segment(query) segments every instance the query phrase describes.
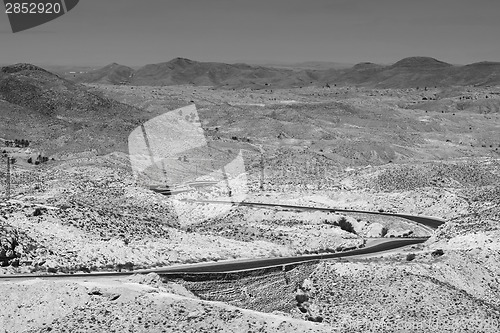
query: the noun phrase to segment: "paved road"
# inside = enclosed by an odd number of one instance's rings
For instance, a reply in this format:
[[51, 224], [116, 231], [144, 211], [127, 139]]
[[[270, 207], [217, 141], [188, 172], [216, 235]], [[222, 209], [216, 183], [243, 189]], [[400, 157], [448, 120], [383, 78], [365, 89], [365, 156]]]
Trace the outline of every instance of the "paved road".
[[[296, 256], [290, 257], [265, 258], [232, 260], [209, 263], [170, 266], [166, 268], [142, 270], [131, 272], [111, 273], [113, 272], [82, 274], [28, 275], [1, 275], [0, 280], [28, 279], [33, 278], [63, 278], [116, 277], [140, 273], [147, 273], [154, 272], [160, 274], [199, 273], [221, 273], [272, 267], [323, 259], [338, 258], [363, 255], [381, 252], [425, 242], [429, 237], [424, 237], [420, 238], [388, 238], [384, 241], [378, 240], [374, 245], [343, 252]], [[303, 206], [266, 203], [246, 202], [237, 203], [237, 204], [256, 207], [278, 207], [291, 209], [324, 211], [337, 212], [351, 212], [401, 217], [429, 227], [435, 229], [444, 223], [444, 220], [432, 217], [403, 214], [344, 209], [330, 208], [322, 208]], [[221, 204], [235, 204], [229, 201], [199, 201]]]
[[308, 210], [318, 211], [337, 212], [366, 213], [364, 214], [391, 216], [404, 218], [431, 228], [435, 230], [441, 225], [445, 223], [445, 220], [438, 218], [425, 216], [395, 213], [371, 211], [335, 208], [329, 208], [305, 206], [291, 205], [275, 203], [244, 202], [237, 203], [229, 201], [221, 201], [199, 200], [183, 200], [190, 202], [210, 203], [221, 204], [228, 204], [258, 207], [279, 207], [283, 208], [307, 211]]
[[209, 273], [219, 273], [230, 272], [253, 269], [278, 266], [323, 259], [339, 258], [373, 253], [385, 251], [424, 242], [429, 238], [396, 238], [390, 239], [386, 242], [371, 246], [343, 252], [330, 253], [285, 257], [239, 260], [223, 261], [215, 263], [211, 263], [191, 265], [185, 265], [173, 266], [162, 269], [155, 270], [156, 273]]

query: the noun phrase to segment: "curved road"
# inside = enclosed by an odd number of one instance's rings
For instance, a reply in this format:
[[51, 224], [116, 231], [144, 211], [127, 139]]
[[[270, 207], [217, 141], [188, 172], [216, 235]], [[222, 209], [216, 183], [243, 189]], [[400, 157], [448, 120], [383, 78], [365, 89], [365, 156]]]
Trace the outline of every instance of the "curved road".
[[[0, 276], [0, 280], [40, 278], [65, 278], [70, 277], [74, 278], [105, 277], [115, 277], [135, 274], [139, 272], [143, 274], [153, 272], [160, 274], [204, 273], [224, 273], [280, 266], [323, 259], [338, 258], [369, 254], [385, 251], [425, 242], [429, 237], [423, 237], [421, 238], [388, 238], [382, 242], [377, 242], [374, 245], [342, 252], [308, 255], [285, 257], [230, 260], [211, 263], [188, 264], [165, 267], [166, 268], [140, 270], [128, 272], [114, 272], [67, 274], [41, 275], [28, 274], [20, 275], [4, 275]], [[301, 210], [311, 210], [335, 212], [352, 212], [400, 217], [417, 223], [422, 224], [435, 230], [445, 222], [443, 219], [432, 217], [403, 214], [332, 208], [321, 208], [305, 206], [266, 203], [248, 202], [235, 203], [238, 205], [257, 207], [277, 207]], [[226, 201], [201, 201], [187, 200], [194, 202], [214, 203], [219, 204], [235, 204], [234, 202]]]
[[286, 257], [282, 257], [255, 259], [248, 259], [224, 261], [212, 263], [173, 266], [161, 269], [153, 270], [157, 273], [223, 273], [280, 266], [285, 265], [323, 259], [339, 258], [381, 252], [424, 242], [429, 238], [397, 238], [386, 242], [367, 247], [360, 248], [348, 251], [342, 252], [307, 255]]
[[181, 201], [206, 203], [239, 205], [257, 207], [261, 206], [264, 207], [279, 207], [283, 208], [307, 211], [308, 210], [335, 212], [341, 212], [362, 213], [375, 215], [379, 215], [399, 217], [410, 220], [417, 223], [422, 224], [435, 230], [440, 226], [445, 223], [444, 219], [434, 217], [415, 215], [394, 213], [369, 211], [349, 209], [333, 208], [327, 208], [303, 206], [272, 203], [246, 202], [241, 202], [237, 203], [229, 201], [193, 200], [183, 200]]

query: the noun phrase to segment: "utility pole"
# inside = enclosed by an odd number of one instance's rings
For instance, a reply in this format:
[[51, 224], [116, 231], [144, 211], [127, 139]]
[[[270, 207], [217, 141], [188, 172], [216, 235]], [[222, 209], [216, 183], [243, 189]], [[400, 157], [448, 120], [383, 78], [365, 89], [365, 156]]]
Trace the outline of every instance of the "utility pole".
[[232, 193], [232, 190], [229, 181], [229, 179], [225, 170], [225, 167], [222, 167], [222, 169], [223, 179], [225, 180], [228, 191], [228, 194], [230, 198], [231, 203], [234, 204]]
[[264, 181], [265, 176], [264, 167], [265, 169], [264, 162], [264, 156], [261, 149], [260, 158], [261, 156], [260, 163], [260, 172], [261, 170], [260, 177], [260, 190], [263, 191], [264, 191]]
[[10, 164], [11, 158], [9, 157], [7, 157], [7, 165], [6, 182], [6, 200], [9, 200], [10, 198], [11, 183], [10, 174]]

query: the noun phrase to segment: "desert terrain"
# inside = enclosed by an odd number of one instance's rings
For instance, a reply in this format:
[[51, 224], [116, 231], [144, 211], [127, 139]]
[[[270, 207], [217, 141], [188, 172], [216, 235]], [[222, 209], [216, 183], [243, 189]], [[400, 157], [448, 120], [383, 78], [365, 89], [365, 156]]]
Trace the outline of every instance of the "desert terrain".
[[[0, 332], [124, 332], [496, 332], [500, 324], [500, 84], [496, 81], [498, 64], [489, 62], [456, 67], [430, 58], [407, 58], [389, 66], [362, 63], [346, 69], [294, 69], [201, 63], [179, 58], [167, 63], [148, 65], [136, 70], [115, 64], [79, 75], [56, 74], [26, 63], [0, 68], [0, 191], [4, 197], [0, 203], [0, 261]], [[181, 147], [167, 168], [169, 185], [189, 191], [167, 197], [150, 189], [152, 182], [138, 177], [130, 151], [130, 133], [150, 130], [142, 125], [185, 107], [196, 110], [195, 124], [203, 135], [204, 148]], [[126, 272], [185, 264], [330, 253], [360, 248], [377, 239], [429, 237], [425, 243], [377, 254], [326, 260], [226, 274], [140, 274], [110, 278], [93, 278], [92, 272]], [[399, 213], [437, 217], [446, 222], [435, 231], [403, 218], [370, 214], [239, 206], [238, 201]], [[235, 156], [241, 157], [243, 169], [223, 177], [213, 171], [229, 164]], [[8, 279], [14, 274], [56, 275], [86, 273], [88, 277]], [[182, 200], [233, 200], [234, 188], [244, 189], [231, 206]], [[164, 127], [152, 138], [169, 137], [169, 141], [184, 142]], [[188, 182], [213, 179], [221, 180], [212, 186], [198, 188]]]

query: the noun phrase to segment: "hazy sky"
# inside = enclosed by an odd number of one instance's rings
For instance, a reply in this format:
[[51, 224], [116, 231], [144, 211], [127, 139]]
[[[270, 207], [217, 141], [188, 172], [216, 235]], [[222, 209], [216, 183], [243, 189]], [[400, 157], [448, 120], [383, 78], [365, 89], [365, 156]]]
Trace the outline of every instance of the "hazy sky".
[[462, 64], [486, 60], [500, 61], [500, 0], [245, 0], [80, 0], [78, 6], [60, 18], [30, 30], [12, 34], [5, 11], [0, 12], [0, 63], [27, 62], [41, 64], [62, 64], [105, 65], [112, 62], [133, 66], [167, 61], [175, 57], [184, 57], [200, 61], [236, 62], [241, 61], [274, 62], [329, 61], [351, 63], [364, 62], [391, 63], [409, 56], [431, 56], [447, 62]]

